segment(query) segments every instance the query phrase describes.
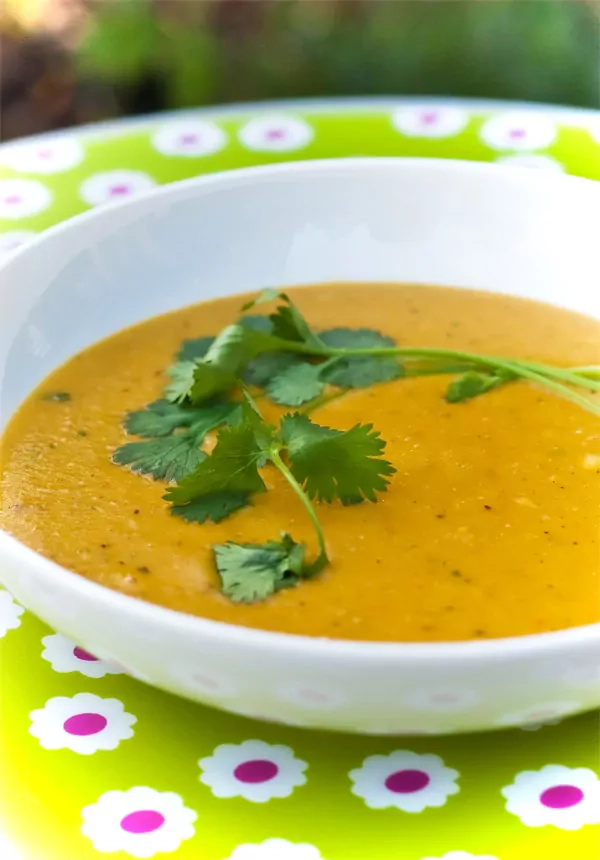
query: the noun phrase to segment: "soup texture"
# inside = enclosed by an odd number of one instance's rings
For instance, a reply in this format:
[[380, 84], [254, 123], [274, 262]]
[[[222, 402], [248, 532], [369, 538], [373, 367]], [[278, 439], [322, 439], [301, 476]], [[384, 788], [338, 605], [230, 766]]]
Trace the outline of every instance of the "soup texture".
[[[527, 382], [515, 382], [463, 403], [446, 403], [447, 375], [405, 378], [349, 392], [313, 411], [314, 422], [345, 430], [360, 422], [373, 424], [387, 443], [385, 456], [397, 470], [377, 502], [317, 504], [331, 562], [319, 575], [252, 605], [234, 603], [220, 590], [211, 547], [226, 541], [267, 542], [286, 530], [315, 553], [315, 537], [299, 499], [273, 467], [261, 471], [269, 490], [222, 522], [199, 525], [171, 515], [163, 497], [166, 484], [112, 463], [111, 455], [125, 440], [123, 416], [162, 396], [165, 369], [185, 339], [214, 334], [239, 317], [240, 296], [196, 305], [137, 325], [87, 349], [57, 370], [25, 401], [6, 430], [1, 444], [0, 526], [37, 551], [81, 575], [123, 593], [181, 611], [234, 624], [299, 634], [357, 640], [440, 641], [517, 636], [600, 621], [600, 419], [577, 405]], [[314, 328], [369, 326], [405, 345], [443, 347], [525, 358], [566, 367], [600, 364], [600, 322], [555, 307], [477, 291], [405, 285], [325, 285], [292, 290], [290, 294]], [[260, 407], [273, 422], [286, 410], [261, 397]]]

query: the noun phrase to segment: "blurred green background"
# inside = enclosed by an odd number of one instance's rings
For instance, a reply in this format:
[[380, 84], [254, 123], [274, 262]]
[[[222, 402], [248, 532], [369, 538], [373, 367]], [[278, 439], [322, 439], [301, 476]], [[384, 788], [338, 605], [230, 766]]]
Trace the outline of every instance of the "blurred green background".
[[382, 94], [428, 94], [530, 100], [600, 107], [600, 0], [96, 0], [6, 0], [1, 25], [0, 83], [2, 100], [2, 137], [7, 138], [94, 119], [217, 103], [295, 97]]

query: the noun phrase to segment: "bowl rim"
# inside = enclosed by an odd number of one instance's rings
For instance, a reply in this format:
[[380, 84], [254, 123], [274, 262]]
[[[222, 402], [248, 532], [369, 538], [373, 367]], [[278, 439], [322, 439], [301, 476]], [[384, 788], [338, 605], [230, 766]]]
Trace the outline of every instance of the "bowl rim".
[[[388, 663], [433, 661], [443, 663], [480, 661], [485, 658], [538, 656], [542, 652], [549, 654], [576, 646], [600, 645], [600, 622], [556, 631], [495, 639], [428, 642], [398, 642], [340, 639], [294, 634], [243, 626], [192, 615], [121, 593], [93, 581], [52, 561], [0, 528], [0, 559], [8, 556], [13, 564], [36, 568], [48, 585], [57, 584], [74, 592], [77, 598], [96, 604], [115, 615], [129, 615], [177, 634], [208, 639], [232, 646], [239, 645], [269, 650], [276, 647], [281, 654], [336, 658], [342, 662], [373, 661]], [[21, 259], [35, 253], [36, 249], [66, 232], [83, 229], [88, 221], [107, 220], [114, 211], [141, 208], [148, 198], [167, 198], [183, 190], [210, 191], [214, 186], [226, 188], [251, 180], [286, 174], [383, 170], [421, 170], [496, 176], [498, 180], [516, 179], [518, 185], [578, 185], [584, 188], [597, 188], [600, 202], [600, 183], [581, 177], [530, 170], [516, 170], [510, 166], [454, 159], [407, 157], [359, 157], [286, 162], [198, 176], [156, 187], [133, 198], [90, 210], [44, 230], [30, 243], [18, 249], [0, 264], [0, 277]]]

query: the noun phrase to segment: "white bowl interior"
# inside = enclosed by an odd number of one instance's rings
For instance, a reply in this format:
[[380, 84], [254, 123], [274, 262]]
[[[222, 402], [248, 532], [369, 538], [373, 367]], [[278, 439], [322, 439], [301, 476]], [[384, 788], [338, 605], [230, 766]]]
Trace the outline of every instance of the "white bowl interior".
[[[193, 180], [167, 187], [128, 203], [93, 212], [55, 228], [0, 267], [0, 430], [30, 390], [73, 353], [118, 330], [148, 317], [204, 299], [266, 287], [333, 281], [405, 281], [473, 287], [543, 300], [600, 317], [598, 278], [598, 225], [600, 221], [600, 186], [584, 180], [464, 162], [401, 159], [349, 160], [285, 165]], [[439, 732], [484, 728], [498, 724], [503, 712], [519, 713], [551, 699], [580, 710], [600, 704], [598, 686], [574, 694], [566, 675], [597, 665], [600, 649], [600, 626], [503, 642], [423, 646], [335, 643], [249, 631], [179, 615], [123, 597], [68, 574], [0, 533], [0, 577], [19, 599], [47, 621], [101, 656], [115, 658], [154, 684], [196, 699], [246, 711], [265, 711], [287, 722], [306, 722], [305, 706], [289, 692], [291, 671], [302, 688], [341, 690], [330, 706], [311, 716], [313, 726], [390, 732], [422, 720], [424, 729]], [[428, 692], [448, 688], [458, 689], [458, 706], [437, 714], [429, 726], [425, 715]], [[202, 687], [195, 670], [199, 659], [204, 672], [228, 679], [223, 699]], [[576, 667], [547, 674], [548, 659], [558, 666]]]

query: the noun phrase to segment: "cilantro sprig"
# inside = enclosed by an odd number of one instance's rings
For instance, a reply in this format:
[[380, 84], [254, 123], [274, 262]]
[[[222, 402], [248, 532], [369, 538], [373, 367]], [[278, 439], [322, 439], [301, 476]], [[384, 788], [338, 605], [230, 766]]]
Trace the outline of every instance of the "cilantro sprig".
[[[600, 394], [600, 374], [597, 368], [562, 368], [527, 360], [433, 347], [412, 347], [395, 344], [392, 338], [371, 329], [336, 328], [321, 332], [313, 329], [287, 294], [272, 290], [265, 290], [241, 309], [246, 312], [265, 302], [278, 302], [275, 311], [267, 316], [242, 317], [239, 322], [223, 330], [195, 366], [187, 388], [179, 387], [177, 392], [185, 401], [196, 405], [215, 395], [234, 391], [240, 378], [254, 385], [265, 387], [266, 395], [280, 405], [300, 406], [317, 398], [330, 386], [346, 389], [367, 387], [399, 378], [426, 375], [460, 375], [449, 384], [446, 399], [452, 403], [464, 402], [492, 391], [504, 385], [520, 381], [531, 382], [600, 416], [600, 400], [585, 394]], [[191, 370], [185, 367], [176, 373], [178, 380]]]
[[[452, 376], [444, 396], [449, 404], [465, 403], [516, 382], [532, 383], [600, 416], [600, 366], [561, 368], [522, 359], [484, 355], [453, 349], [402, 346], [383, 333], [366, 328], [314, 330], [287, 294], [267, 289], [243, 307], [241, 318], [214, 336], [185, 340], [170, 368], [163, 398], [125, 416], [124, 430], [138, 439], [121, 445], [113, 454], [113, 462], [170, 485], [164, 497], [173, 515], [192, 523], [221, 522], [252, 503], [255, 495], [267, 492], [263, 469], [276, 468], [299, 499], [313, 527], [318, 550], [309, 561], [307, 547], [286, 533], [262, 544], [229, 541], [212, 547], [223, 593], [235, 602], [256, 602], [319, 573], [329, 562], [325, 536], [314, 504], [341, 502], [346, 505], [377, 501], [378, 493], [385, 492], [395, 469], [383, 456], [386, 444], [371, 424], [359, 424], [345, 431], [315, 424], [307, 413], [354, 388], [365, 388], [397, 379], [434, 375]], [[284, 414], [277, 426], [266, 423], [248, 386], [281, 406], [303, 407], [301, 411]], [[267, 303], [276, 303], [270, 314], [248, 313]], [[216, 432], [215, 446], [208, 452], [205, 439]]]
[[210, 520], [217, 522], [250, 502], [253, 494], [266, 492], [267, 488], [259, 470], [269, 463], [280, 472], [301, 502], [314, 528], [318, 547], [317, 557], [311, 563], [305, 560], [306, 547], [284, 534], [279, 542], [270, 541], [265, 544], [238, 544], [232, 541], [214, 548], [216, 566], [221, 578], [223, 591], [235, 602], [257, 600], [320, 572], [329, 562], [324, 533], [311, 500], [330, 502], [356, 503], [365, 500], [376, 501], [376, 493], [385, 491], [395, 468], [382, 457], [385, 443], [371, 425], [357, 425], [346, 432], [321, 426], [299, 413], [285, 415], [277, 427], [268, 424], [262, 416], [254, 399], [245, 389], [238, 424], [221, 430], [214, 450], [189, 474], [168, 490], [164, 498], [173, 504], [172, 512], [188, 519]]

